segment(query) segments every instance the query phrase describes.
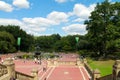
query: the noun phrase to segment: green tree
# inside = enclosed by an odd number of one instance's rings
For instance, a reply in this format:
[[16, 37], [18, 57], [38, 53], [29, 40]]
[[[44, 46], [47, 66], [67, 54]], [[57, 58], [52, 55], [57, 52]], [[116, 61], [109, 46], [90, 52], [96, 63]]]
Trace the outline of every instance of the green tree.
[[42, 49], [40, 50], [47, 51], [53, 51], [54, 50], [54, 46], [57, 41], [61, 39], [61, 36], [58, 34], [53, 34], [49, 36], [42, 36], [36, 37], [35, 42], [36, 45], [40, 45], [38, 46]]
[[15, 46], [15, 40], [12, 34], [9, 33], [4, 31], [1, 31], [0, 34], [0, 51], [4, 53], [10, 52], [14, 52], [16, 50], [14, 44]]
[[89, 38], [88, 38], [90, 43], [92, 43], [92, 46], [91, 46], [93, 50], [97, 53], [98, 52], [102, 55], [104, 54], [106, 56], [111, 45], [112, 47], [113, 45], [114, 44], [110, 45], [110, 43], [118, 38], [120, 38], [120, 26], [119, 24], [120, 20], [119, 22], [120, 18], [120, 3], [116, 2], [117, 3], [111, 3], [107, 0], [106, 0], [100, 4], [98, 2], [97, 6], [96, 6], [94, 11], [92, 12], [90, 18], [89, 16], [89, 20], [87, 20], [86, 19], [85, 24], [87, 24], [87, 26], [88, 34], [87, 34]]
[[31, 35], [26, 33], [24, 30], [20, 29], [20, 27], [18, 26], [13, 25], [9, 25], [5, 26], [1, 25], [0, 27], [0, 31], [4, 31], [8, 32], [13, 35], [13, 36], [15, 39], [15, 44], [16, 50], [18, 48], [17, 43], [17, 38], [20, 37], [21, 37], [21, 43], [20, 50], [23, 51], [27, 51], [31, 50], [32, 45], [33, 47], [34, 41], [34, 37]]

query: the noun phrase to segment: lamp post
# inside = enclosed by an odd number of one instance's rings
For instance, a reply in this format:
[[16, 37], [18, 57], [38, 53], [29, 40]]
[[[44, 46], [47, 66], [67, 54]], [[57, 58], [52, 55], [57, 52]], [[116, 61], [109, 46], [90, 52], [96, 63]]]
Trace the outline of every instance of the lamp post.
[[36, 49], [35, 54], [35, 58], [36, 56], [38, 60], [39, 56], [40, 56], [40, 65], [41, 63], [41, 56], [40, 47], [38, 45], [34, 48]]

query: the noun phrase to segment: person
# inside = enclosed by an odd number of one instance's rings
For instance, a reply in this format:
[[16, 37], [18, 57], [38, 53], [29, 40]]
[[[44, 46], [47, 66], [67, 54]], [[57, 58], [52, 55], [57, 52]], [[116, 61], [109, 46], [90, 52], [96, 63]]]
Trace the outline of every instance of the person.
[[39, 65], [40, 63], [39, 59], [38, 61], [37, 61]]
[[34, 59], [35, 63], [37, 63], [37, 58]]

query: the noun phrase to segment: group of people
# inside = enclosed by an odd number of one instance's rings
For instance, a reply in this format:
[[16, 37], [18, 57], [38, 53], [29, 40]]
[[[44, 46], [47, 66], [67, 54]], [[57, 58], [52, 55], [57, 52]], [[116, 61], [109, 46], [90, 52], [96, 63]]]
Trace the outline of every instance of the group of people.
[[34, 57], [34, 62], [38, 64], [41, 64], [41, 61], [39, 59], [35, 58]]

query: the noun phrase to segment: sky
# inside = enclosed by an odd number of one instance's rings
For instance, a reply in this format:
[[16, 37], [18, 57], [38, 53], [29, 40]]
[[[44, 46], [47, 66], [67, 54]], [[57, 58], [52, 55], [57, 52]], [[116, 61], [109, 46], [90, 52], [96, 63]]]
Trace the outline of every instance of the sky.
[[[86, 29], [86, 25], [84, 25], [84, 21], [87, 20], [90, 15], [91, 12], [95, 10], [94, 9], [97, 3], [100, 3], [104, 1], [105, 0], [0, 0], [0, 25], [16, 25], [20, 26], [20, 28], [24, 30], [29, 34], [36, 35], [34, 36], [48, 35], [55, 34], [59, 34], [62, 36], [70, 35], [74, 35], [78, 34], [80, 35], [84, 35], [87, 33]], [[120, 2], [120, 0], [108, 0], [111, 2]]]

